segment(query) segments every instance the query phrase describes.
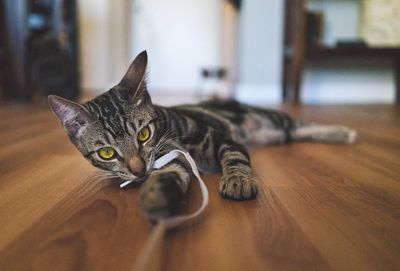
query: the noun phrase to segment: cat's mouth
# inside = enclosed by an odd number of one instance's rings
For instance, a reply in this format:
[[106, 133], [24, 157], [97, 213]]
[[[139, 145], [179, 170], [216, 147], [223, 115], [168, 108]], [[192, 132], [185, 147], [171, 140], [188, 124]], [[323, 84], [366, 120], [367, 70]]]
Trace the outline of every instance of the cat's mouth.
[[146, 170], [143, 176], [136, 176], [132, 174], [128, 174], [121, 172], [116, 173], [118, 174], [119, 178], [125, 182], [130, 182], [139, 183], [144, 181], [150, 174], [152, 170], [154, 162], [154, 157], [150, 157], [149, 162], [146, 166]]
[[129, 177], [125, 176], [120, 176], [121, 180], [123, 181], [120, 185], [121, 188], [127, 185], [132, 183], [136, 184], [144, 182], [148, 176], [147, 171], [146, 174], [144, 176], [140, 177], [133, 176]]
[[140, 177], [135, 176], [119, 175], [120, 179], [124, 181], [135, 182], [142, 182], [146, 179], [148, 175], [146, 171], [145, 175], [144, 175]]
[[124, 174], [119, 174], [119, 176], [123, 181], [120, 185], [121, 188], [131, 183], [140, 183], [145, 181], [152, 171], [154, 164], [155, 161], [154, 156], [151, 156], [149, 160], [151, 161], [146, 165], [146, 171], [144, 175], [140, 177], [132, 175], [133, 176], [131, 176]]

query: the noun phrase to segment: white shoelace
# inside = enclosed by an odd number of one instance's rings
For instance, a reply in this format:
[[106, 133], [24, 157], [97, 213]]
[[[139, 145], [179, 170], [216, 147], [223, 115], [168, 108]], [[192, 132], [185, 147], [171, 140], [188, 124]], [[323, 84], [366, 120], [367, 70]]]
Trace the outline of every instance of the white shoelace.
[[[159, 243], [163, 236], [166, 230], [176, 227], [181, 224], [200, 215], [204, 210], [208, 203], [209, 199], [208, 191], [206, 186], [204, 182], [201, 178], [197, 167], [193, 159], [189, 153], [179, 150], [173, 150], [158, 159], [154, 163], [153, 168], [158, 169], [162, 167], [178, 157], [179, 155], [183, 155], [189, 163], [193, 172], [199, 183], [202, 195], [202, 203], [199, 209], [194, 212], [190, 214], [184, 215], [180, 215], [158, 220], [156, 225], [148, 238], [143, 249], [139, 255], [132, 270], [139, 271], [145, 271], [149, 265], [150, 260], [153, 253], [156, 247], [157, 243]], [[135, 182], [135, 179], [130, 181], [126, 181], [120, 185], [121, 189], [127, 185], [132, 182]]]

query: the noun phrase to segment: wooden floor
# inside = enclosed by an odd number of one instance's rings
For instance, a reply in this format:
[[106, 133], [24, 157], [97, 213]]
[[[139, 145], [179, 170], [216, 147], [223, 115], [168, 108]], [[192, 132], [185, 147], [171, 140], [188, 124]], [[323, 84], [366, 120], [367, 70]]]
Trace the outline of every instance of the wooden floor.
[[[210, 192], [210, 203], [205, 212], [198, 221], [167, 234], [158, 257], [163, 270], [353, 270], [400, 270], [400, 108], [388, 106], [330, 107], [307, 106], [303, 107], [286, 107], [285, 110], [305, 120], [345, 124], [356, 128], [361, 136], [358, 144], [346, 146], [304, 143], [254, 150], [252, 154], [253, 165], [259, 176], [260, 192], [256, 200], [244, 202], [228, 201], [220, 198], [217, 192], [218, 175], [208, 176], [205, 180]], [[152, 227], [141, 214], [138, 208], [138, 186], [121, 190], [117, 183], [95, 180], [95, 171], [74, 148], [55, 119], [45, 107], [0, 105], [0, 270], [75, 270], [130, 270]], [[193, 184], [187, 208], [194, 208], [200, 203], [199, 189]]]

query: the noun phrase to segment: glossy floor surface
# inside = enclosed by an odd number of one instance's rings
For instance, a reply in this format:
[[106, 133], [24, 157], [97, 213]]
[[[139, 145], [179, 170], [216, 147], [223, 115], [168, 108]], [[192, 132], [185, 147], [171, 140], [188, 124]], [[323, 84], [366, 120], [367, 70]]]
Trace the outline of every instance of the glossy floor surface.
[[[259, 177], [260, 191], [257, 200], [238, 202], [221, 199], [217, 191], [218, 174], [204, 177], [210, 193], [210, 203], [203, 215], [194, 223], [168, 233], [152, 261], [160, 266], [160, 270], [361, 270], [400, 270], [400, 108], [389, 106], [304, 106], [300, 107], [283, 107], [284, 110], [301, 119], [327, 123], [344, 124], [359, 130], [360, 140], [356, 145], [329, 145], [306, 143], [252, 150], [251, 155], [254, 168]], [[130, 270], [152, 228], [151, 224], [142, 216], [138, 206], [138, 186], [121, 190], [116, 182], [98, 180], [96, 171], [74, 148], [58, 123], [45, 106], [0, 105], [0, 270], [75, 270]], [[185, 211], [195, 208], [201, 202], [198, 186], [193, 183]]]

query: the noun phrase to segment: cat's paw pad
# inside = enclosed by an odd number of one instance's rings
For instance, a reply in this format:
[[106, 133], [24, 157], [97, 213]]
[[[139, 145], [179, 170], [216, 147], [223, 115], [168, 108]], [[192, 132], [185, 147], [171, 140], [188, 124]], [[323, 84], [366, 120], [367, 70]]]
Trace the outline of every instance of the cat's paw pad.
[[184, 195], [181, 189], [177, 183], [176, 178], [178, 178], [177, 174], [173, 173], [167, 173], [162, 175], [152, 176], [147, 180], [146, 180], [141, 189], [139, 202], [140, 206], [147, 217], [151, 220], [156, 220], [162, 218], [168, 217], [176, 213], [179, 208]]
[[233, 172], [230, 174], [224, 174], [220, 182], [219, 190], [222, 197], [229, 199], [238, 200], [243, 200], [252, 199], [256, 197], [258, 191], [256, 182], [253, 176], [249, 174], [238, 171], [239, 172]]

